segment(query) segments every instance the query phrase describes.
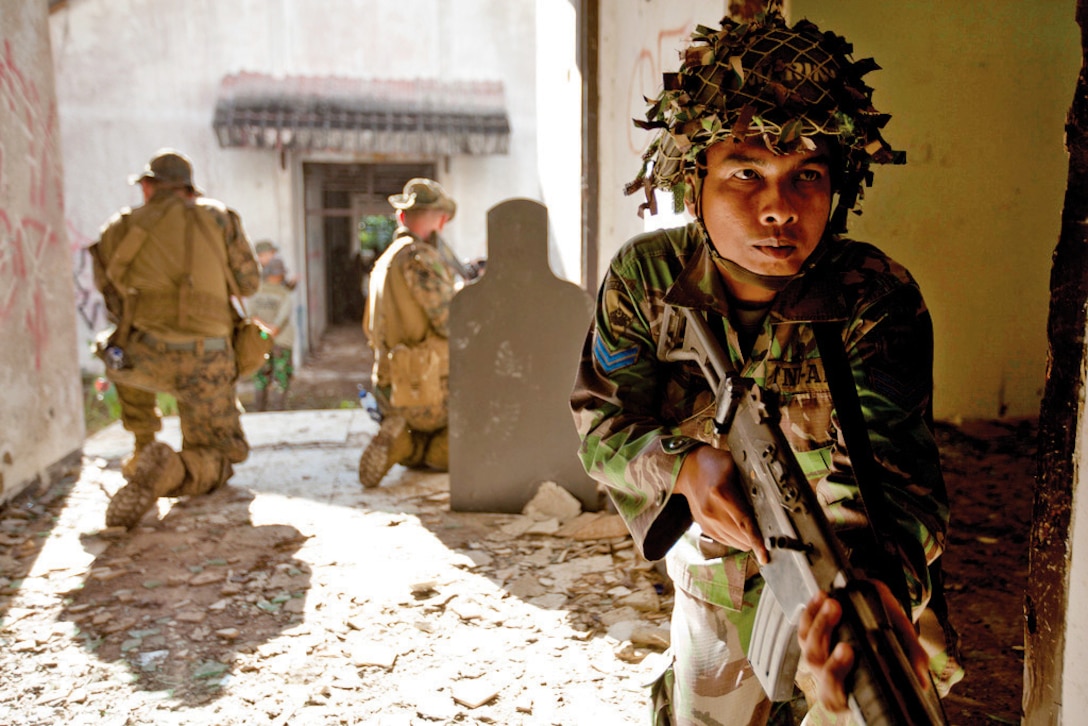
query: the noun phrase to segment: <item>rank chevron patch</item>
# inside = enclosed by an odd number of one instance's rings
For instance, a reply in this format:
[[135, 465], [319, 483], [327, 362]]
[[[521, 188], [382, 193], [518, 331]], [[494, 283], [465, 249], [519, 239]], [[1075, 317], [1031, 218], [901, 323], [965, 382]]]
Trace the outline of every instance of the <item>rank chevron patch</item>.
[[638, 348], [634, 346], [615, 352], [610, 352], [599, 335], [595, 339], [593, 350], [595, 359], [603, 371], [611, 373], [634, 364], [638, 357]]

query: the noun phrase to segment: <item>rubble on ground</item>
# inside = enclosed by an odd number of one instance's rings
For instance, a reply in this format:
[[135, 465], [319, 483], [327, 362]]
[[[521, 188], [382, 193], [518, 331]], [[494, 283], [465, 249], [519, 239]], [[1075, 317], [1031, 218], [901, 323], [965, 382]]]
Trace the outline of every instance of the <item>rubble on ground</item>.
[[[365, 491], [342, 477], [300, 466], [312, 452], [277, 450], [275, 456], [296, 457], [293, 469], [270, 463], [258, 472], [239, 467], [234, 484], [202, 498], [160, 501], [160, 520], [149, 515], [133, 532], [101, 529], [107, 494], [122, 486], [118, 460], [88, 458], [71, 478], [0, 512], [0, 659], [0, 723], [180, 724], [185, 723], [248, 724], [643, 723], [648, 705], [644, 683], [667, 647], [671, 593], [660, 572], [638, 555], [617, 514], [581, 511], [579, 501], [553, 482], [545, 482], [521, 515], [449, 512], [448, 476], [402, 471], [379, 489]], [[354, 441], [330, 466], [338, 469], [362, 448]], [[302, 480], [289, 486], [272, 480], [276, 475]]]

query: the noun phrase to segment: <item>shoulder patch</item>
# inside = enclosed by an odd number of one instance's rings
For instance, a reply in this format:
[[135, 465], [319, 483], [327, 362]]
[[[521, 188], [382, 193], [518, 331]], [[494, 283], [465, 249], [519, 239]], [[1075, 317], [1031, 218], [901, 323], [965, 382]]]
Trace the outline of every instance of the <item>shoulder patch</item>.
[[593, 356], [599, 367], [606, 373], [612, 373], [632, 365], [638, 360], [638, 348], [634, 346], [614, 352], [610, 352], [599, 335], [595, 335], [593, 350]]

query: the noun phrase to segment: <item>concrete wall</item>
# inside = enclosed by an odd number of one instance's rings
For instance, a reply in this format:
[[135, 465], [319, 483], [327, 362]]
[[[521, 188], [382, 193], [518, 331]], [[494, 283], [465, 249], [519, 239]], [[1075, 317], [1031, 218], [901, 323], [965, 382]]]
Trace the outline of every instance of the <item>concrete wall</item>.
[[540, 185], [539, 200], [547, 206], [549, 219], [549, 263], [554, 273], [572, 282], [580, 283], [582, 246], [581, 199], [581, 151], [582, 79], [577, 64], [577, 16], [572, 0], [537, 0], [536, 31], [536, 136]]
[[78, 459], [84, 435], [83, 413], [77, 353], [69, 247], [64, 223], [59, 133], [45, 2], [29, 3], [0, 3], [0, 149], [0, 341], [0, 471], [0, 501], [6, 501], [33, 482], [47, 484], [74, 458]]
[[939, 416], [987, 417], [1037, 415], [1045, 376], [1050, 259], [1058, 238], [1068, 164], [1063, 142], [1065, 116], [1072, 99], [1080, 63], [1080, 43], [1073, 0], [1050, 0], [1028, 3], [1011, 0], [975, 0], [953, 3], [924, 0], [878, 7], [863, 0], [793, 0], [793, 14], [835, 29], [854, 43], [856, 58], [873, 56], [884, 69], [871, 74], [877, 108], [893, 115], [885, 137], [908, 154], [907, 166], [880, 170], [851, 233], [879, 244], [911, 269], [921, 284], [933, 313], [936, 339], [936, 403]]
[[[806, 17], [854, 42], [854, 58], [874, 57], [884, 70], [867, 75], [878, 110], [894, 115], [884, 135], [908, 155], [908, 166], [876, 168], [876, 182], [865, 198], [863, 215], [851, 221], [851, 235], [876, 243], [909, 267], [921, 284], [933, 311], [936, 339], [936, 413], [940, 419], [1037, 415], [1044, 381], [1050, 255], [1057, 241], [1068, 160], [1062, 144], [1065, 113], [1071, 101], [1081, 56], [1072, 0], [1024, 3], [1013, 0], [972, 0], [956, 3], [922, 0], [906, 3], [874, 3], [863, 0], [792, 0], [788, 8], [791, 19]], [[722, 15], [722, 3], [678, 3], [650, 0], [631, 8], [602, 3], [602, 86], [601, 129], [601, 272], [616, 249], [643, 226], [634, 213], [639, 200], [622, 197], [622, 184], [634, 176], [649, 135], [631, 127], [630, 117], [645, 115], [639, 95], [660, 89], [660, 72], [678, 67], [677, 53], [694, 21], [713, 26]]]
[[[579, 80], [574, 72], [573, 13], [569, 0], [325, 0], [317, 4], [304, 0], [187, 0], [82, 0], [53, 11], [51, 25], [69, 204], [66, 216], [76, 244], [83, 247], [96, 239], [99, 227], [119, 206], [139, 203], [138, 189], [126, 186], [127, 175], [140, 169], [159, 146], [176, 146], [193, 157], [197, 184], [240, 211], [251, 239], [268, 237], [278, 241], [291, 271], [303, 271], [302, 164], [307, 161], [395, 162], [399, 160], [288, 152], [283, 160], [275, 151], [219, 148], [210, 124], [222, 76], [244, 70], [279, 75], [334, 75], [354, 77], [502, 80], [512, 129], [509, 155], [439, 159], [439, 178], [459, 203], [459, 212], [448, 229], [448, 240], [463, 258], [486, 252], [486, 210], [506, 197], [527, 197], [548, 203], [553, 231], [553, 265], [558, 273], [574, 280], [579, 276], [580, 210], [577, 194], [580, 154], [578, 143], [568, 143], [577, 128]], [[104, 323], [95, 294], [80, 309], [82, 335]], [[547, 126], [547, 146], [537, 145], [538, 124]], [[84, 291], [91, 285], [86, 271], [76, 277]]]
[[[546, 202], [551, 216], [553, 269], [564, 277], [577, 280], [580, 237], [577, 180], [578, 76], [573, 60], [573, 11], [569, 0], [403, 0], [343, 0], [323, 2], [318, 13], [304, 0], [196, 0], [179, 5], [165, 0], [82, 0], [54, 12], [51, 22], [65, 158], [69, 232], [76, 247], [92, 242], [99, 226], [119, 205], [138, 202], [137, 191], [124, 183], [158, 145], [175, 144], [194, 156], [199, 184], [242, 211], [250, 236], [278, 239], [293, 270], [301, 270], [300, 154], [282, 161], [274, 152], [219, 149], [209, 126], [219, 79], [236, 70], [385, 77], [493, 78], [504, 80], [513, 131], [509, 156], [453, 158], [439, 168], [462, 207], [450, 230], [451, 242], [465, 258], [483, 253], [485, 209], [507, 197], [522, 196]], [[1045, 366], [1049, 257], [1057, 238], [1066, 166], [1061, 132], [1080, 60], [1072, 2], [974, 1], [949, 5], [931, 0], [878, 7], [860, 0], [792, 0], [791, 18], [808, 17], [853, 41], [856, 57], [874, 56], [885, 69], [869, 75], [878, 108], [894, 114], [886, 136], [908, 154], [908, 166], [881, 168], [851, 232], [883, 247], [907, 265], [920, 281], [933, 311], [936, 333], [936, 410], [940, 419], [1034, 415], [1038, 411]], [[638, 198], [622, 196], [622, 186], [636, 174], [648, 137], [629, 120], [644, 113], [643, 96], [655, 93], [663, 70], [673, 69], [695, 23], [714, 24], [725, 12], [727, 0], [681, 3], [647, 0], [635, 3], [600, 3], [600, 271], [622, 243], [636, 232], [676, 220], [637, 218]], [[81, 340], [105, 323], [84, 257], [76, 259]]]
[[632, 118], [644, 119], [647, 107], [643, 97], [654, 97], [661, 91], [661, 73], [678, 69], [680, 51], [687, 46], [691, 34], [697, 24], [716, 26], [727, 10], [728, 0], [701, 0], [679, 3], [668, 0], [645, 0], [637, 3], [602, 2], [600, 9], [600, 107], [599, 116], [600, 228], [599, 273], [602, 278], [611, 258], [624, 242], [647, 229], [667, 226], [679, 220], [668, 213], [670, 204], [662, 197], [661, 215], [640, 219], [636, 211], [645, 198], [641, 193], [624, 197], [623, 186], [636, 177], [641, 165], [641, 157], [653, 136], [633, 126]]

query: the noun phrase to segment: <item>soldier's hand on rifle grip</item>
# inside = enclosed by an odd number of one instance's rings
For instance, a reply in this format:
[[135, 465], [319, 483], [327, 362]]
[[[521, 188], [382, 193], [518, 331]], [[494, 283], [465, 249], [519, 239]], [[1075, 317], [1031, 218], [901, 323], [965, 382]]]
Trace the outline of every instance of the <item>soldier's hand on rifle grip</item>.
[[688, 452], [680, 469], [673, 493], [682, 495], [686, 498], [693, 517], [706, 536], [735, 549], [754, 552], [760, 564], [767, 563], [767, 551], [747, 499], [739, 488], [740, 482], [731, 454], [708, 445], [701, 445]]
[[[802, 666], [811, 673], [816, 684], [818, 697], [823, 707], [833, 712], [842, 712], [849, 709], [844, 684], [854, 660], [853, 648], [842, 642], [831, 649], [831, 640], [842, 615], [842, 605], [823, 591], [810, 600], [801, 616], [798, 627], [798, 637], [801, 649]], [[873, 580], [891, 624], [904, 647], [923, 689], [929, 690], [931, 682], [928, 666], [929, 658], [919, 640], [914, 627], [888, 587], [882, 582]]]

